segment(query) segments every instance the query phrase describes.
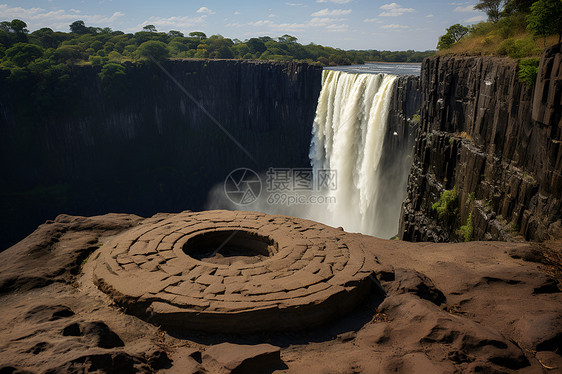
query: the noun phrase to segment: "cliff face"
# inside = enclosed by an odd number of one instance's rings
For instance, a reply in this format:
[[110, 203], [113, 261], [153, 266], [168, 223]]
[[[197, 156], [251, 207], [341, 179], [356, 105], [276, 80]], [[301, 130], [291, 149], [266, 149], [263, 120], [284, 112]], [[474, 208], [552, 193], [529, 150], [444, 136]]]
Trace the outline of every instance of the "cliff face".
[[[5, 87], [6, 82], [0, 79], [0, 167], [4, 182], [0, 187], [0, 207], [3, 213], [0, 227], [1, 249], [27, 235], [34, 227], [61, 212], [83, 215], [123, 211], [144, 215], [165, 211], [173, 212], [185, 209], [202, 209], [212, 185], [223, 182], [232, 169], [248, 167], [258, 172], [271, 167], [307, 167], [310, 135], [321, 84], [321, 68], [297, 63], [231, 61], [167, 61], [162, 65], [197, 102], [192, 101], [165, 73], [153, 64], [127, 66], [125, 76], [105, 83], [98, 77], [99, 69], [91, 67], [78, 67], [71, 71], [67, 87], [73, 87], [72, 95], [63, 95], [65, 102], [56, 106], [66, 110], [47, 110], [39, 117], [28, 116], [30, 95], [19, 96]], [[219, 127], [218, 122], [253, 158], [248, 157]], [[205, 109], [216, 121], [209, 118], [200, 107]]]
[[412, 153], [417, 129], [419, 125], [413, 117], [419, 112], [421, 100], [421, 93], [419, 89], [420, 78], [416, 76], [399, 76], [393, 88], [388, 116], [388, 124], [384, 139], [383, 147], [384, 151], [380, 161], [378, 181], [381, 181], [378, 187], [377, 199], [378, 201], [376, 206], [381, 208], [377, 211], [377, 219], [391, 221], [396, 234], [400, 214], [399, 208], [406, 197], [406, 187], [412, 162]]
[[[560, 45], [546, 51], [542, 58], [535, 92], [517, 80], [517, 62], [504, 59], [484, 57], [438, 57], [426, 59], [422, 65], [421, 86], [423, 101], [421, 107], [421, 125], [416, 138], [414, 159], [408, 185], [408, 196], [403, 205], [400, 227], [400, 237], [405, 240], [418, 241], [446, 241], [458, 239], [457, 230], [461, 225], [473, 226], [473, 240], [508, 240], [520, 235], [529, 240], [542, 240], [560, 224], [562, 193], [561, 105], [562, 79]], [[441, 198], [443, 191], [454, 189], [459, 198], [450, 207], [451, 212], [440, 219], [432, 207]]]

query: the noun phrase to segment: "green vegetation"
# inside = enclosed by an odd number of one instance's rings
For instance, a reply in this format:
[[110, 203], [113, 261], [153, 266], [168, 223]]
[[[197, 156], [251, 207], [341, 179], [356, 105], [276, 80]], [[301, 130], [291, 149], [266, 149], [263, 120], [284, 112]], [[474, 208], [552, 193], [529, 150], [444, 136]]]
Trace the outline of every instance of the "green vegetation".
[[471, 26], [454, 25], [447, 29], [447, 33], [439, 38], [438, 48], [440, 54], [468, 53], [474, 55], [492, 55], [507, 56], [516, 59], [539, 56], [546, 47], [562, 40], [562, 0], [481, 0], [475, 5], [475, 9], [483, 10], [488, 16], [488, 22], [484, 22]]
[[418, 62], [434, 52], [345, 51], [313, 44], [301, 45], [294, 36], [284, 35], [276, 39], [267, 36], [248, 39], [244, 41], [227, 39], [220, 35], [207, 36], [204, 32], [195, 31], [185, 35], [178, 31], [158, 32], [153, 25], [147, 25], [141, 31], [128, 34], [108, 28], [90, 27], [80, 20], [70, 23], [70, 32], [59, 32], [45, 27], [30, 33], [24, 20], [0, 21], [0, 80], [4, 85], [4, 91], [9, 92], [17, 106], [14, 110], [19, 121], [31, 127], [42, 117], [55, 113], [63, 113], [68, 116], [80, 115], [89, 104], [79, 98], [84, 89], [79, 87], [77, 77], [94, 73], [98, 75], [104, 94], [112, 104], [119, 105], [126, 99], [121, 93], [136, 84], [137, 66], [167, 59], [248, 59], [284, 61], [300, 61], [320, 65], [338, 65], [360, 63], [365, 61]]
[[472, 213], [470, 213], [467, 219], [467, 223], [465, 225], [461, 226], [457, 232], [457, 235], [459, 235], [460, 239], [466, 242], [472, 241], [473, 237]]
[[[437, 220], [453, 229], [453, 230], [461, 241], [467, 242], [473, 240], [473, 233], [472, 212], [468, 215], [466, 224], [459, 227], [461, 223], [460, 211], [459, 207], [460, 201], [456, 185], [453, 189], [444, 191], [437, 202], [432, 205], [432, 209], [436, 214]], [[473, 192], [468, 195], [465, 206], [470, 211], [470, 206], [475, 199], [475, 193]]]
[[[108, 28], [89, 27], [79, 20], [71, 24], [69, 33], [54, 31], [47, 27], [30, 33], [25, 22], [16, 20], [0, 22], [0, 69], [8, 70], [10, 74], [20, 68], [25, 68], [25, 73], [42, 74], [55, 67], [59, 70], [66, 68], [59, 64], [69, 66], [79, 64], [90, 64], [96, 66], [102, 66], [111, 63], [139, 62], [145, 60], [163, 60], [168, 58], [229, 59], [251, 59], [285, 61], [301, 61], [325, 66], [336, 65], [362, 64], [366, 61], [399, 62], [420, 62], [426, 57], [432, 55], [433, 51], [421, 52], [411, 51], [347, 51], [313, 44], [303, 45], [298, 43], [296, 38], [290, 35], [284, 35], [276, 39], [266, 36], [253, 38], [243, 41], [225, 38], [220, 35], [208, 36], [202, 32], [195, 31], [186, 36], [178, 31], [158, 32], [155, 26], [147, 25], [139, 32], [128, 34]], [[20, 71], [14, 75], [22, 75]]]
[[518, 234], [520, 231], [520, 226], [516, 223], [518, 222], [512, 222], [509, 228], [509, 232], [513, 234]]
[[437, 202], [432, 205], [432, 209], [437, 215], [438, 220], [444, 222], [448, 222], [452, 220], [457, 217], [458, 213], [458, 196], [457, 191], [455, 186], [452, 190], [445, 191], [441, 194], [440, 198]]
[[521, 82], [530, 87], [534, 85], [537, 77], [540, 60], [539, 58], [529, 58], [521, 60], [519, 64], [518, 77]]
[[485, 11], [489, 18], [490, 22], [498, 22], [502, 14], [503, 9], [508, 1], [505, 0], [482, 0], [474, 6], [474, 9]]
[[459, 41], [466, 35], [470, 32], [469, 28], [459, 24], [455, 24], [448, 28], [446, 34], [440, 37], [437, 47], [440, 50], [449, 48], [455, 43]]
[[142, 43], [138, 48], [138, 52], [139, 56], [148, 59], [153, 59], [157, 61], [163, 60], [169, 57], [170, 51], [165, 43], [155, 40], [150, 40]]
[[546, 37], [553, 34], [558, 34], [558, 43], [562, 42], [562, 1], [558, 0], [540, 0], [533, 3], [530, 8], [530, 13], [526, 17], [529, 31], [530, 30], [536, 35], [545, 37], [545, 45], [546, 43]]

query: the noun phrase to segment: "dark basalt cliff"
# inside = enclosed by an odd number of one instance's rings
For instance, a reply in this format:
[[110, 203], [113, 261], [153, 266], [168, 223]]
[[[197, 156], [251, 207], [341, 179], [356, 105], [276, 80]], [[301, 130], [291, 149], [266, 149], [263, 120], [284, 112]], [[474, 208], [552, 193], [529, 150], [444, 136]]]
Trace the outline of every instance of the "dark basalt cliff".
[[416, 76], [399, 76], [394, 84], [389, 109], [387, 130], [385, 134], [383, 146], [384, 151], [380, 161], [378, 180], [380, 180], [377, 206], [381, 208], [377, 213], [380, 220], [390, 220], [395, 230], [400, 212], [396, 207], [400, 207], [406, 196], [406, 190], [401, 188], [407, 184], [409, 173], [412, 163], [412, 152], [419, 124], [415, 121], [414, 117], [419, 110], [421, 102], [421, 94], [419, 85], [420, 79]]
[[3, 182], [0, 186], [0, 250], [29, 234], [37, 225], [62, 213], [92, 215], [107, 212], [127, 212], [146, 216], [162, 211], [173, 212], [189, 209], [202, 209], [212, 185], [223, 182], [232, 169], [248, 167], [259, 172], [270, 167], [308, 167], [310, 135], [321, 84], [321, 68], [305, 64], [250, 61], [192, 61], [166, 61], [163, 66], [191, 96], [227, 130], [254, 159], [249, 157], [163, 71], [153, 64], [126, 65], [126, 75], [105, 83], [98, 77], [99, 69], [88, 66], [73, 68], [64, 87], [72, 92], [43, 92], [41, 99], [52, 102], [54, 106], [43, 108], [39, 117], [37, 108], [29, 108], [38, 91], [32, 86], [25, 91], [7, 89], [5, 79], [0, 79], [0, 168]]
[[[421, 124], [417, 134], [414, 159], [409, 179], [408, 196], [403, 205], [400, 233], [401, 239], [413, 241], [446, 241], [458, 239], [457, 229], [462, 225], [473, 226], [473, 240], [510, 240], [518, 236], [531, 240], [542, 240], [559, 227], [562, 214], [562, 118], [562, 54], [559, 45], [544, 52], [534, 91], [517, 80], [517, 61], [487, 57], [462, 57], [448, 56], [425, 59], [422, 67], [421, 86], [423, 101], [421, 107]], [[458, 212], [453, 203], [450, 207], [452, 212], [439, 220], [432, 207], [446, 191], [456, 188]]]

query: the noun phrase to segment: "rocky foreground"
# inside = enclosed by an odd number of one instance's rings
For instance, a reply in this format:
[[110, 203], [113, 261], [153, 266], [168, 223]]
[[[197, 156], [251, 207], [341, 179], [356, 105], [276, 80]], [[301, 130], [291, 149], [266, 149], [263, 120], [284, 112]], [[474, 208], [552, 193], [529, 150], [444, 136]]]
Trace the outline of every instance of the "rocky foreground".
[[[315, 249], [310, 259], [293, 260], [305, 265], [286, 270], [299, 287], [270, 288], [279, 274], [270, 279], [264, 270], [263, 292], [253, 291], [253, 298], [288, 300], [276, 303], [280, 318], [290, 317], [291, 305], [305, 307], [308, 330], [280, 320], [286, 329], [262, 322], [271, 316], [252, 305], [238, 310], [228, 303], [228, 295], [247, 295], [247, 289], [229, 290], [226, 279], [208, 278], [217, 274], [204, 274], [209, 284], [181, 269], [183, 259], [168, 263], [160, 247], [156, 252], [135, 247], [139, 236], [127, 243], [125, 238], [160, 223], [176, 224], [191, 214], [159, 215], [146, 219], [134, 215], [114, 214], [87, 218], [62, 215], [40, 226], [32, 235], [0, 254], [0, 373], [96, 371], [100, 372], [265, 373], [443, 373], [464, 372], [497, 373], [548, 373], [562, 372], [562, 294], [560, 290], [560, 269], [553, 260], [561, 252], [556, 243], [542, 245], [521, 243], [477, 242], [462, 244], [405, 243], [352, 234], [298, 218], [215, 211], [203, 227], [233, 227], [241, 220], [252, 220], [252, 227], [267, 237], [284, 236], [285, 244], [268, 246], [270, 259], [263, 252], [244, 256], [245, 263], [231, 262], [237, 254], [196, 259], [221, 269], [232, 277], [241, 277], [261, 263], [273, 266], [289, 251], [291, 235], [304, 235], [305, 245]], [[212, 319], [201, 318], [201, 328], [176, 326], [173, 317], [152, 320], [165, 298], [167, 310], [188, 307], [188, 315], [226, 313], [223, 322], [248, 323], [248, 319], [236, 317], [251, 309], [257, 326], [250, 335], [233, 327], [233, 334], [204, 332]], [[138, 287], [122, 287], [116, 272], [99, 270], [108, 264], [107, 258], [114, 258], [125, 277], [143, 269], [150, 273], [173, 272], [179, 281], [166, 283], [167, 276], [160, 276], [156, 289], [148, 291], [139, 278]], [[346, 292], [356, 296], [359, 283], [351, 272], [357, 252], [366, 258], [356, 267], [361, 275], [371, 266], [370, 287], [354, 310], [344, 307]], [[205, 304], [199, 307], [184, 300], [190, 296], [187, 278], [192, 280]], [[118, 249], [119, 244], [140, 251], [128, 260], [107, 254]], [[317, 244], [323, 239], [327, 244], [326, 254], [319, 255]], [[167, 242], [154, 236], [146, 240], [146, 249], [157, 239], [159, 246]], [[329, 261], [329, 248], [342, 252]], [[275, 234], [277, 220], [288, 226]], [[334, 294], [338, 294], [338, 303], [325, 302]], [[332, 235], [338, 246], [333, 244], [321, 236]], [[299, 274], [306, 274], [306, 282], [298, 283]], [[256, 282], [254, 276], [247, 277], [248, 285]], [[135, 297], [137, 288], [147, 292]], [[172, 291], [182, 283], [184, 291]], [[311, 268], [318, 257], [318, 269]], [[230, 269], [243, 269], [230, 275]], [[323, 289], [331, 290], [329, 295], [322, 294]]]

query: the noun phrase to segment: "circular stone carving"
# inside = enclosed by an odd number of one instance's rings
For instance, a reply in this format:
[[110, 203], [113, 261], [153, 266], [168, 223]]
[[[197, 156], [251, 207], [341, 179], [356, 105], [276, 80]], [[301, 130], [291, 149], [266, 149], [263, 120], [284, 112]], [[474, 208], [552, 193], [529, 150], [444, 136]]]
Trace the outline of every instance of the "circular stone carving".
[[201, 232], [189, 239], [185, 244], [183, 249], [186, 254], [200, 261], [220, 264], [231, 265], [238, 261], [246, 263], [256, 263], [278, 252], [278, 245], [271, 238], [262, 236], [256, 233], [243, 230], [209, 230], [211, 231]]
[[252, 212], [208, 211], [199, 213], [187, 212], [174, 215], [158, 216], [145, 220], [142, 224], [116, 237], [102, 247], [95, 258], [94, 283], [128, 311], [152, 323], [174, 329], [232, 333], [244, 333], [279, 330], [297, 330], [319, 325], [354, 308], [369, 292], [371, 282], [369, 278], [375, 266], [375, 258], [366, 254], [360, 242], [352, 240], [353, 236], [342, 231], [315, 222], [284, 216], [275, 216]]

